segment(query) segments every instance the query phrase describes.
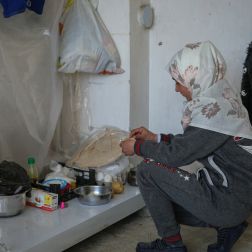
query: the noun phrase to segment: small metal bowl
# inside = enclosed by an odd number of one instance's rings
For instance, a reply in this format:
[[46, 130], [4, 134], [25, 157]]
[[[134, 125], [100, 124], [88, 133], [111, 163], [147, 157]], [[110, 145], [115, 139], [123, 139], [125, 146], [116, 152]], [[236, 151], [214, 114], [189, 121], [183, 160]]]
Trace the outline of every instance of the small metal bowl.
[[81, 204], [92, 206], [100, 205], [108, 203], [111, 199], [112, 195], [112, 191], [111, 188], [104, 186], [99, 186], [90, 185], [86, 186], [82, 186], [75, 189], [74, 190], [75, 194], [79, 195], [78, 196], [78, 198]]

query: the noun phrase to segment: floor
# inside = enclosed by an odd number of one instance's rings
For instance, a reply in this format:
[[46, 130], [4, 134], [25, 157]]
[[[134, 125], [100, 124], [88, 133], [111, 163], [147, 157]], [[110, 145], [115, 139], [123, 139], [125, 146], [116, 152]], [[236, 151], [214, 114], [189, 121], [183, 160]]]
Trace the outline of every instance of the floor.
[[[107, 228], [101, 232], [78, 244], [65, 251], [66, 252], [110, 252], [114, 251], [119, 252], [134, 252], [137, 241], [150, 241], [156, 239], [157, 237], [156, 231], [152, 220], [147, 211], [144, 209], [137, 212], [115, 224]], [[214, 242], [216, 237], [216, 233], [213, 229], [199, 228], [193, 228], [185, 226], [182, 226], [181, 234], [189, 252], [207, 252], [207, 245]], [[249, 226], [243, 235], [237, 242], [233, 248], [232, 252], [252, 252], [252, 217], [247, 221], [251, 224]]]

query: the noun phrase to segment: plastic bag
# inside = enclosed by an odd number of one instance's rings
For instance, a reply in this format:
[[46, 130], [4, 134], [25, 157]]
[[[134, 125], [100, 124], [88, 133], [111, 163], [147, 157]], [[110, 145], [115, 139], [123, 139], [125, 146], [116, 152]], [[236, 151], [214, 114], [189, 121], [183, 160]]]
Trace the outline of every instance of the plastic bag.
[[113, 74], [117, 74], [125, 72], [120, 67], [121, 63], [120, 56], [113, 40], [110, 34], [97, 11], [89, 0], [68, 0], [65, 6], [60, 22], [60, 49], [58, 67], [58, 71], [66, 73], [82, 72], [91, 73]]
[[52, 160], [51, 162], [50, 169], [53, 171], [49, 173], [48, 173], [42, 183], [44, 185], [49, 186], [52, 184], [59, 184], [61, 190], [65, 189], [67, 187], [72, 189], [76, 187], [76, 183], [75, 179], [73, 179], [67, 176], [69, 169], [61, 166], [61, 165]]
[[[124, 185], [126, 181], [126, 176], [129, 166], [129, 161], [128, 157], [124, 156], [121, 157], [112, 163], [108, 165], [106, 165], [96, 169], [96, 181], [98, 181], [103, 183], [104, 181], [106, 184], [106, 175], [110, 175], [111, 176], [113, 181], [122, 181]], [[102, 173], [102, 179], [100, 178], [98, 178], [100, 173], [101, 175]]]
[[1, 180], [0, 187], [0, 195], [13, 195], [18, 193], [22, 193], [31, 189], [31, 183], [29, 178], [25, 170], [25, 169], [15, 162], [4, 161], [0, 163], [0, 182]]

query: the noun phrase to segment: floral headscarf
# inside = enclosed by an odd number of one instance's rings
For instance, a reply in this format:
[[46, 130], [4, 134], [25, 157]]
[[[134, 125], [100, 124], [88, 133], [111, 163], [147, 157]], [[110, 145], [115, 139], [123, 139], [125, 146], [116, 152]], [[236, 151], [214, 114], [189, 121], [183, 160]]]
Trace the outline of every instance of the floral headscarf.
[[209, 41], [187, 45], [177, 53], [175, 55], [171, 60], [167, 67], [168, 70], [173, 78], [178, 82], [189, 89], [192, 95], [192, 100], [186, 103], [184, 110], [182, 121], [183, 128], [185, 128], [189, 125], [222, 133], [233, 136], [237, 136], [252, 139], [252, 128], [249, 120], [247, 111], [242, 104], [239, 94], [235, 92], [228, 82], [224, 77], [226, 70], [226, 66], [224, 58], [215, 46]]

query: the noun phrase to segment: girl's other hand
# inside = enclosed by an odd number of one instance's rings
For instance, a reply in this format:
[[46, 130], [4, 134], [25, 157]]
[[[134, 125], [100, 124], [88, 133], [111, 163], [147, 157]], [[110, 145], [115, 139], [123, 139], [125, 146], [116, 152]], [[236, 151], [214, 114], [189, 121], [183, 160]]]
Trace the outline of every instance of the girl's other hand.
[[125, 140], [120, 143], [120, 147], [122, 148], [122, 152], [127, 156], [131, 156], [135, 154], [134, 150], [134, 146], [136, 141], [135, 138], [129, 138]]
[[130, 134], [131, 139], [132, 137], [138, 139], [144, 140], [148, 140], [152, 141], [157, 142], [157, 134], [155, 134], [152, 132], [148, 130], [144, 127], [138, 127], [140, 128], [133, 129]]

